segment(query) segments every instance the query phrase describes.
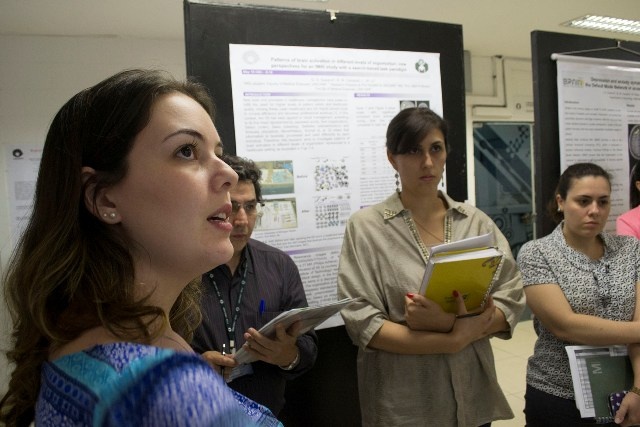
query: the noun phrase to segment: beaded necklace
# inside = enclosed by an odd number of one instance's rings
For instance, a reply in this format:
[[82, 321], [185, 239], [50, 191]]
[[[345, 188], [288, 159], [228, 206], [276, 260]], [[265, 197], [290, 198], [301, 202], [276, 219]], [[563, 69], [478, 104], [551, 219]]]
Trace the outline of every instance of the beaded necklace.
[[[415, 241], [420, 249], [420, 251], [425, 262], [428, 261], [430, 252], [428, 247], [424, 243], [421, 238], [417, 229], [415, 220], [412, 219], [408, 211], [404, 210], [402, 213], [405, 222], [408, 226]], [[444, 219], [444, 242], [442, 243], [447, 243], [451, 242], [452, 236], [452, 216], [449, 211], [448, 211]]]

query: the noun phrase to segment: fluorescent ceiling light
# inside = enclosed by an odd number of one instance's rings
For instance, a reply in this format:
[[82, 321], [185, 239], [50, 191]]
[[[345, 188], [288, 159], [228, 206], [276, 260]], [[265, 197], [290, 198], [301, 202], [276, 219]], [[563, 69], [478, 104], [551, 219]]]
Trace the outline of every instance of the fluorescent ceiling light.
[[640, 21], [618, 18], [609, 17], [594, 15], [586, 15], [563, 23], [561, 24], [569, 27], [598, 30], [639, 35], [640, 35]]

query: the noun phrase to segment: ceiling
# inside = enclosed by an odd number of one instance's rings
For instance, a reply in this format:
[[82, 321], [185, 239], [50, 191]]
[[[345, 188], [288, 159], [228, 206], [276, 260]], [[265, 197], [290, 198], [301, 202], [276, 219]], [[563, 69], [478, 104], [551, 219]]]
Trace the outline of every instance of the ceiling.
[[[246, 3], [255, 5], [324, 10], [332, 9], [344, 12], [462, 24], [465, 49], [477, 56], [502, 55], [508, 57], [530, 58], [530, 34], [532, 30], [540, 30], [592, 36], [640, 42], [640, 35], [633, 36], [624, 34], [564, 28], [560, 23], [588, 14], [598, 14], [620, 18], [640, 20], [640, 0], [440, 0], [337, 0], [317, 1], [295, 0], [254, 0]], [[183, 0], [0, 0], [0, 35], [29, 35], [146, 38], [180, 40], [184, 39]], [[221, 0], [216, 3], [236, 4], [239, 2]]]

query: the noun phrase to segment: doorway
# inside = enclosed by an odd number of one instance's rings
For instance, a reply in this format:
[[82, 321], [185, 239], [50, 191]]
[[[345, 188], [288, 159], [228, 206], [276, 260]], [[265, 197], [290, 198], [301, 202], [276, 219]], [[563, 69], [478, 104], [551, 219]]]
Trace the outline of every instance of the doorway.
[[476, 198], [476, 206], [491, 217], [509, 242], [514, 256], [517, 257], [518, 251], [524, 243], [535, 238], [534, 220], [531, 153], [533, 124], [524, 122], [474, 122], [473, 129]]

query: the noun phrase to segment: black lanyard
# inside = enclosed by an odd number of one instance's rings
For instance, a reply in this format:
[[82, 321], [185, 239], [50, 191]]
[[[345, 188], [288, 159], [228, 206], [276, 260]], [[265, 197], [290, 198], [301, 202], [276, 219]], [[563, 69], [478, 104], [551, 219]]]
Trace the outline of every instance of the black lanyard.
[[233, 319], [232, 323], [230, 323], [224, 300], [215, 280], [213, 272], [209, 273], [209, 277], [211, 280], [215, 290], [221, 308], [224, 316], [225, 323], [229, 344], [229, 351], [234, 354], [235, 350], [235, 329], [240, 310], [243, 293], [246, 283], [247, 264], [248, 265], [247, 259], [245, 259], [242, 267], [242, 277], [238, 296], [234, 311]]

